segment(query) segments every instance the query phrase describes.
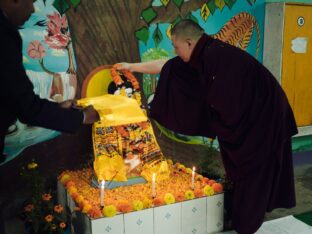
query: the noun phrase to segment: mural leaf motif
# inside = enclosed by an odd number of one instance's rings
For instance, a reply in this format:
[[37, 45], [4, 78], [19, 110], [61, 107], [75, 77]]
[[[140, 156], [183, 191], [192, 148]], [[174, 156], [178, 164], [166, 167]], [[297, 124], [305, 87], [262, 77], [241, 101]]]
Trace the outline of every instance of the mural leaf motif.
[[81, 0], [70, 0], [72, 6], [75, 8], [80, 4]]
[[173, 26], [180, 21], [182, 20], [180, 19], [182, 19], [180, 15], [179, 16], [178, 15], [172, 23]]
[[144, 27], [141, 28], [135, 32], [135, 35], [137, 39], [143, 42], [144, 42], [145, 46], [147, 42], [149, 37], [149, 32], [148, 28], [144, 26]]
[[184, 2], [184, 0], [173, 0], [173, 2], [180, 10], [180, 8]]
[[57, 10], [60, 14], [61, 15], [63, 15], [70, 7], [70, 6], [67, 2], [66, 0], [54, 0], [53, 5]]
[[143, 19], [148, 25], [157, 17], [157, 12], [152, 8], [154, 7], [149, 6], [151, 7], [149, 7], [145, 9], [141, 12], [141, 15]]
[[256, 0], [247, 0], [247, 1], [251, 7], [255, 2], [256, 4]]
[[237, 0], [224, 0], [227, 7], [230, 9], [232, 8], [236, 1]]
[[198, 19], [190, 12], [186, 15], [186, 19], [189, 19], [197, 23], [198, 23]]
[[158, 23], [155, 30], [154, 29], [153, 38], [154, 42], [156, 47], [158, 47], [159, 43], [162, 41], [163, 37], [163, 36], [158, 26]]
[[221, 11], [222, 11], [225, 5], [225, 4], [224, 0], [215, 0], [215, 4], [220, 10]]
[[209, 1], [206, 3], [208, 7], [211, 14], [213, 15], [215, 11], [217, 8], [214, 1], [212, 0], [210, 1]]
[[170, 1], [171, 0], [160, 0], [163, 6], [164, 5], [166, 8], [167, 6]]
[[173, 26], [173, 24], [170, 24], [167, 29], [166, 32], [167, 37], [171, 40], [171, 30]]
[[206, 22], [210, 14], [210, 11], [206, 3], [204, 4], [203, 4], [202, 8], [201, 6], [200, 14], [203, 20]]

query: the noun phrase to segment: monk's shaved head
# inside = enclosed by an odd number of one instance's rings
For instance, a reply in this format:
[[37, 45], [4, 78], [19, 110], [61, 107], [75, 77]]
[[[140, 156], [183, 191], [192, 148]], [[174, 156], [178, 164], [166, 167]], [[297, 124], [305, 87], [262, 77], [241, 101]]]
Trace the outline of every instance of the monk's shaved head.
[[171, 29], [171, 33], [172, 37], [173, 35], [179, 38], [189, 39], [193, 39], [196, 40], [200, 38], [203, 35], [204, 31], [198, 24], [193, 21], [188, 19], [184, 19], [175, 24], [173, 28]]

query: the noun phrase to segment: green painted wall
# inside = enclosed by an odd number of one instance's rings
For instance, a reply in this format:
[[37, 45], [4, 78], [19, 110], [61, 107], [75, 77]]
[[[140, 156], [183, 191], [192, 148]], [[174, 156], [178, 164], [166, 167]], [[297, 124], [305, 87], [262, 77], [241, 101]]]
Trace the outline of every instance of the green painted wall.
[[312, 4], [312, 0], [265, 0], [265, 2], [280, 2], [295, 3], [299, 3]]

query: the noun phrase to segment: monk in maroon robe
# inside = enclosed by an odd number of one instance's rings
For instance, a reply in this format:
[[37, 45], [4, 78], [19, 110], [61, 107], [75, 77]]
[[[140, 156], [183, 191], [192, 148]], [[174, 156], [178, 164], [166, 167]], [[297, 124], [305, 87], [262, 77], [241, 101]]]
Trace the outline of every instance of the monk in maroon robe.
[[144, 63], [121, 63], [121, 69], [127, 69], [132, 71], [157, 73], [157, 67], [162, 68], [160, 78], [150, 110], [151, 117], [164, 126], [179, 133], [198, 136], [217, 137], [223, 161], [227, 176], [234, 184], [232, 211], [233, 228], [240, 234], [251, 234], [256, 232], [262, 224], [266, 212], [269, 212], [276, 208], [289, 208], [295, 206], [295, 195], [292, 156], [291, 137], [298, 132], [292, 110], [285, 94], [278, 82], [267, 69], [247, 52], [206, 35], [200, 27], [191, 20], [182, 20], [172, 28], [172, 42], [178, 57], [166, 61], [159, 61]]

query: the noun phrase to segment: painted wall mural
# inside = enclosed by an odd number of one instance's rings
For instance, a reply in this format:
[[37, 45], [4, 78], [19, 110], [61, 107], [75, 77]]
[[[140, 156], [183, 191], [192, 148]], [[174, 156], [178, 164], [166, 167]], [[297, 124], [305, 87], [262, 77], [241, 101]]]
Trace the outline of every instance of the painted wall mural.
[[[80, 97], [80, 91], [83, 81], [92, 70], [100, 66], [112, 64], [123, 61], [131, 62], [144, 61], [161, 58], [170, 58], [175, 55], [169, 37], [172, 24], [182, 18], [189, 18], [196, 21], [204, 28], [207, 33], [240, 47], [262, 60], [262, 47], [264, 16], [264, 0], [205, 0], [160, 0], [146, 1], [124, 0], [96, 0], [80, 2], [80, 0], [37, 0], [35, 4], [36, 12], [20, 31], [23, 41], [24, 66], [37, 94], [44, 98], [56, 101], [60, 101], [75, 97]], [[5, 152], [12, 158], [26, 147], [52, 138], [58, 135], [58, 132], [40, 128], [36, 128], [16, 122], [11, 128], [6, 138]], [[209, 140], [201, 137], [193, 138], [177, 134], [163, 128], [160, 128], [163, 133], [175, 140], [189, 143], [204, 144], [210, 144]], [[157, 83], [157, 76], [144, 76], [143, 81], [143, 87], [147, 100], [151, 102]], [[75, 35], [72, 39], [69, 34]]]
[[[77, 88], [76, 67], [70, 33], [67, 19], [65, 15], [60, 15], [59, 11], [53, 6], [54, 1], [50, 0], [39, 0], [35, 2], [35, 12], [27, 22], [23, 26], [20, 30], [20, 34], [23, 40], [23, 62], [28, 76], [34, 86], [34, 90], [41, 98], [45, 98], [57, 102], [75, 98]], [[5, 152], [8, 156], [8, 161], [12, 159], [27, 147], [52, 138], [60, 134], [56, 131], [50, 130], [42, 128], [29, 126], [17, 121], [11, 125], [5, 139]]]
[[[253, 1], [219, 0], [202, 1], [183, 15], [181, 11], [182, 5], [196, 1], [160, 0], [154, 0], [149, 7], [142, 10], [140, 18], [146, 24], [136, 30], [135, 34], [139, 42], [140, 55], [142, 61], [147, 61], [157, 59], [170, 58], [176, 55], [170, 41], [170, 30], [174, 24], [183, 18], [191, 19], [196, 22], [204, 29], [206, 33], [216, 38], [238, 47], [248, 52], [253, 55], [260, 61], [262, 61], [262, 47], [264, 20], [264, 0]], [[174, 140], [187, 143], [196, 144], [211, 144], [211, 140], [201, 137], [191, 137], [175, 133], [157, 124], [162, 133]], [[149, 103], [152, 101], [157, 84], [158, 79], [158, 75], [144, 75], [143, 80], [143, 89]], [[158, 9], [168, 7], [170, 3], [179, 10], [178, 14], [168, 19], [163, 19], [163, 13]]]

